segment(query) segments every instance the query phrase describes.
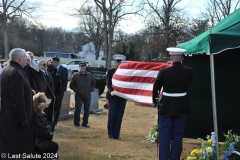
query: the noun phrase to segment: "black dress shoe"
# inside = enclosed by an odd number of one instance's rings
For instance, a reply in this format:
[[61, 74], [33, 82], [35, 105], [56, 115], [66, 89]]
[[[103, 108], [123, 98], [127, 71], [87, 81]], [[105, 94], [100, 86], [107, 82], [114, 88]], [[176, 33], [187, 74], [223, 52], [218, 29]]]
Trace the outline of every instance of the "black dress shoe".
[[80, 127], [80, 124], [75, 124], [74, 123], [75, 127]]
[[113, 139], [118, 140], [121, 138], [119, 137], [111, 137], [108, 139]]
[[90, 126], [86, 124], [82, 124], [83, 127], [85, 127], [89, 128]]

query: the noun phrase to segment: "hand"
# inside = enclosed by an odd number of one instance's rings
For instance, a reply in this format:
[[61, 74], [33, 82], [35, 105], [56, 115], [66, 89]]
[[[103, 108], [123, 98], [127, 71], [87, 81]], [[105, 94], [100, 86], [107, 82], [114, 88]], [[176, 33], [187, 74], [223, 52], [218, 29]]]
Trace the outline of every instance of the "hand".
[[112, 96], [116, 95], [114, 90], [113, 92], [112, 90], [111, 95]]
[[156, 107], [157, 105], [157, 103], [156, 102], [152, 102], [152, 107]]

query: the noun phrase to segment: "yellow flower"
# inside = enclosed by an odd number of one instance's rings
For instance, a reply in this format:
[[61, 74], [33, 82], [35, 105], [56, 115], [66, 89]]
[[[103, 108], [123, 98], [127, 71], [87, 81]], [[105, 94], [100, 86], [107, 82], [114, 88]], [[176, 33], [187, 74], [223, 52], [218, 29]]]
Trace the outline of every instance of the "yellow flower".
[[190, 157], [187, 157], [187, 160], [192, 160], [192, 157], [188, 156]]
[[208, 153], [210, 153], [214, 150], [210, 147], [207, 147], [206, 149]]
[[187, 160], [196, 160], [196, 157], [189, 157], [191, 156], [187, 157]]
[[196, 154], [197, 153], [199, 156], [201, 154], [202, 150], [197, 150]]
[[208, 144], [212, 144], [212, 140], [210, 139], [206, 142], [208, 142]]
[[190, 155], [194, 155], [197, 154], [198, 149], [195, 149], [191, 151]]

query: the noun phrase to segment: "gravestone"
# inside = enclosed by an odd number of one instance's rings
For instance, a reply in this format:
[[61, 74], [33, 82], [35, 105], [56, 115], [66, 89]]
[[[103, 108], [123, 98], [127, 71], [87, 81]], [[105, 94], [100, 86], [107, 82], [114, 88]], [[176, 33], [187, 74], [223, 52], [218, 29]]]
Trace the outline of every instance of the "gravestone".
[[71, 91], [65, 91], [64, 94], [62, 101], [60, 113], [59, 117], [59, 121], [62, 120], [68, 119], [74, 116], [72, 115], [74, 114], [69, 114], [70, 99], [71, 95]]
[[[97, 88], [96, 89], [95, 87], [94, 92], [92, 92], [91, 97], [90, 111], [93, 110], [91, 111], [100, 112], [104, 110], [100, 109], [99, 108], [99, 92]], [[82, 107], [82, 112], [83, 110], [83, 105]]]

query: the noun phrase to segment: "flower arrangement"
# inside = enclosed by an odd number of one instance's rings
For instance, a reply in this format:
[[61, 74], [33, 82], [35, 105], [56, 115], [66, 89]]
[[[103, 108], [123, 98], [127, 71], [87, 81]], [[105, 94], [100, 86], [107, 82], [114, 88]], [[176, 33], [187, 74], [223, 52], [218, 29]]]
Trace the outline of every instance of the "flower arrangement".
[[[192, 150], [190, 154], [187, 158], [187, 160], [215, 160], [217, 156], [216, 155], [217, 151], [216, 150], [216, 136], [214, 132], [212, 132], [211, 135], [207, 135], [207, 139], [205, 142], [203, 139], [199, 138], [197, 139], [201, 141], [201, 148]], [[240, 136], [234, 133], [232, 133], [232, 130], [229, 130], [227, 134], [223, 134], [225, 138], [225, 139], [224, 143], [219, 146], [219, 151], [220, 157], [221, 157], [225, 160], [240, 160]], [[158, 126], [157, 122], [154, 122], [152, 127], [151, 128], [149, 133], [146, 137], [146, 139], [152, 142], [158, 142]]]
[[[201, 142], [201, 148], [192, 150], [190, 154], [187, 158], [187, 160], [215, 160], [216, 158], [216, 137], [214, 132], [212, 132], [210, 137], [209, 135], [206, 137], [207, 139], [206, 143], [203, 139], [198, 138]], [[240, 158], [240, 152], [239, 154], [240, 148], [240, 136], [239, 136], [236, 134], [232, 133], [232, 132], [230, 129], [227, 134], [224, 134], [225, 140], [223, 144], [219, 146], [219, 151], [221, 158], [222, 156], [224, 160], [239, 160]]]
[[152, 142], [157, 142], [158, 140], [158, 126], [157, 122], [154, 122], [152, 128], [151, 127], [150, 132], [146, 137], [146, 139]]
[[187, 160], [214, 160], [215, 150], [215, 134], [216, 133], [212, 132], [210, 137], [208, 134], [207, 139], [206, 143], [203, 139], [199, 138], [197, 139], [201, 141], [201, 147], [200, 149], [196, 149], [192, 150], [190, 154], [187, 158]]
[[[154, 122], [152, 127], [151, 128], [149, 133], [146, 137], [146, 139], [152, 142], [158, 142], [158, 126], [157, 122]], [[156, 119], [158, 119], [158, 116], [156, 116]]]

